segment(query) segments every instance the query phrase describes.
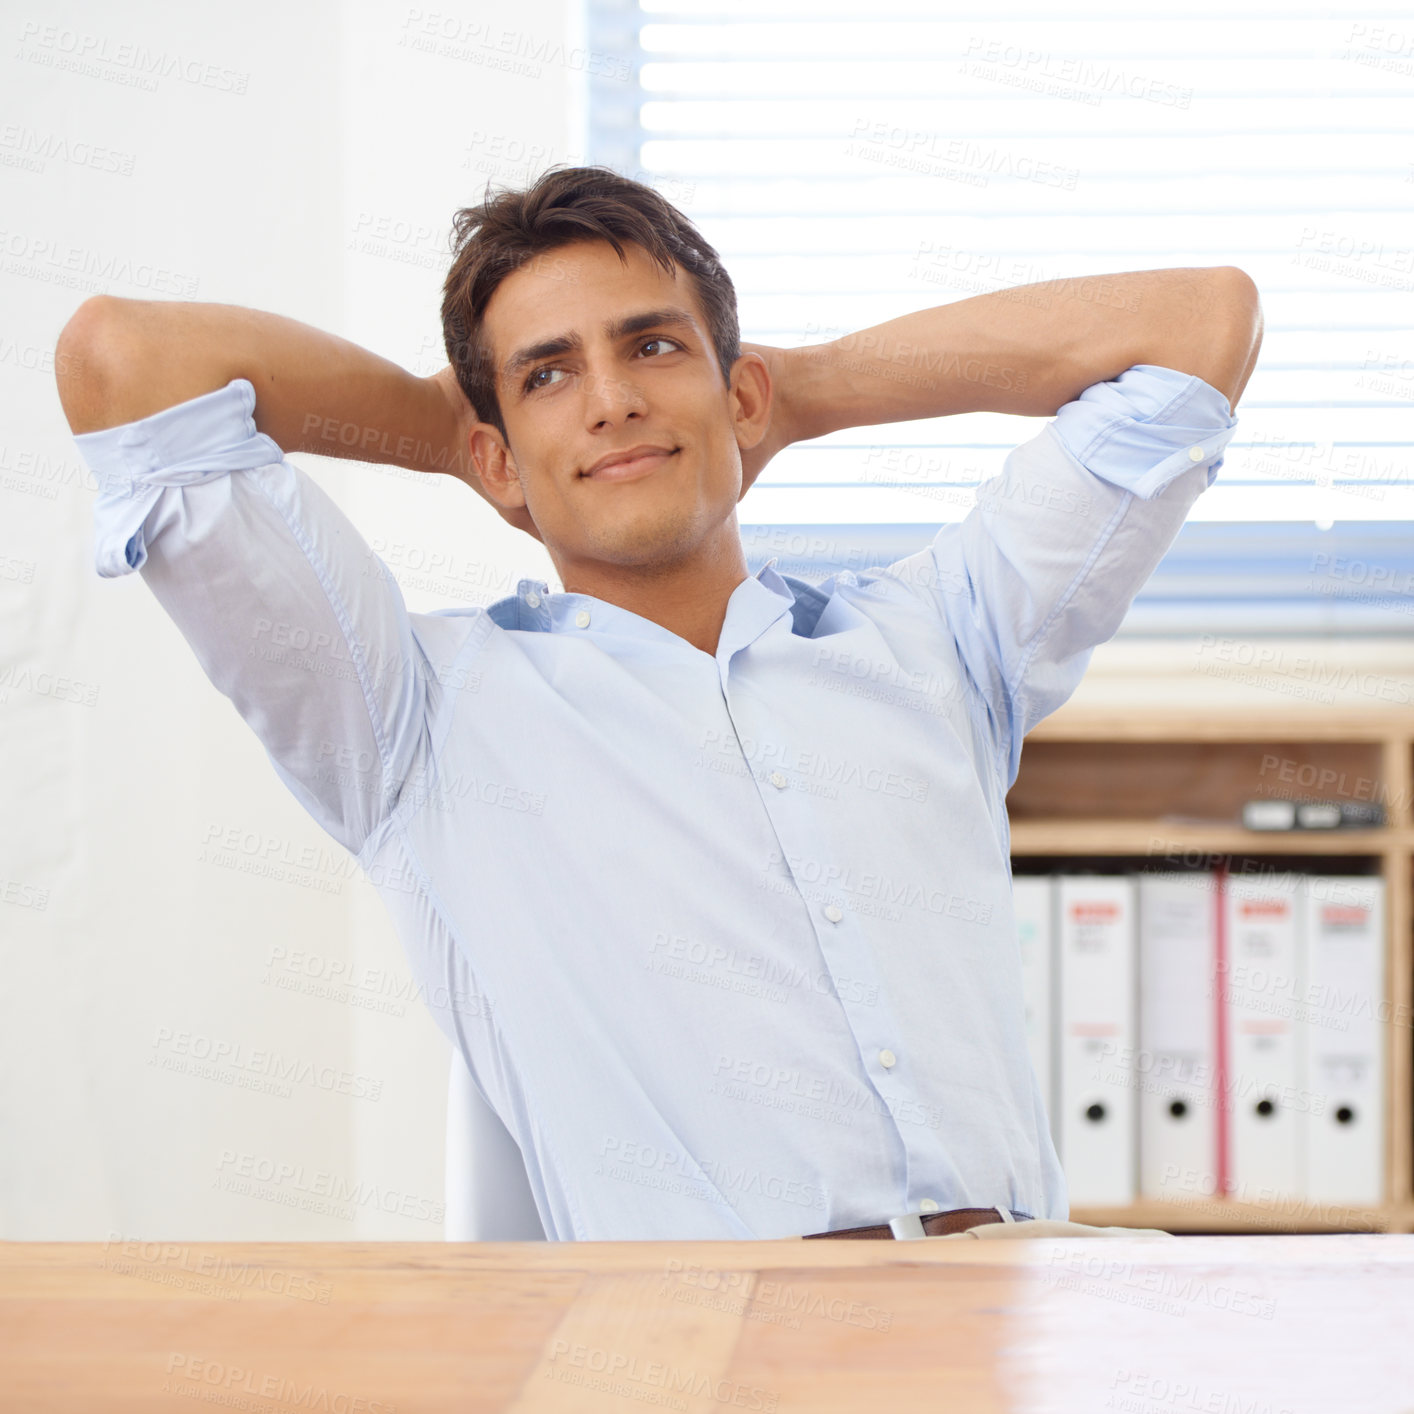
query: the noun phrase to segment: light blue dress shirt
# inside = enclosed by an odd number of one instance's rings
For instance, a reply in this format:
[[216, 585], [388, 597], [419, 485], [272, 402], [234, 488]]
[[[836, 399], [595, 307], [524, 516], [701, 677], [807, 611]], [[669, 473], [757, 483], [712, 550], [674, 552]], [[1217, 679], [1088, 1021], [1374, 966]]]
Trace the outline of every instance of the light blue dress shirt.
[[1225, 397], [1199, 378], [1144, 364], [1086, 390], [1008, 457], [969, 515], [899, 562], [810, 584], [766, 567], [734, 588], [715, 655], [614, 604], [527, 578], [498, 603], [410, 614], [393, 576], [331, 499], [254, 426], [254, 387], [245, 379], [135, 422], [75, 439], [102, 490], [94, 512], [99, 575], [140, 572], [218, 687], [257, 733], [280, 777], [319, 824], [354, 855], [386, 903], [431, 1012], [522, 1149], [540, 1217], [551, 1240], [774, 1238], [880, 1222], [907, 1212], [1002, 1204], [1021, 1216], [1066, 1218], [1068, 1198], [1026, 1041], [1004, 801], [1028, 730], [1067, 699], [1219, 468], [1235, 423]]

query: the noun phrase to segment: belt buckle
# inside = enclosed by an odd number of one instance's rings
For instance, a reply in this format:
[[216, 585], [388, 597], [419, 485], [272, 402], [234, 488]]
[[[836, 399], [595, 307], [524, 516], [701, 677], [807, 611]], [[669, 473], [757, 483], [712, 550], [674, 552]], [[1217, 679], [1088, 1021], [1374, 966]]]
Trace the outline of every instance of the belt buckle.
[[894, 1239], [921, 1239], [927, 1236], [923, 1226], [921, 1212], [911, 1212], [888, 1220], [888, 1225]]

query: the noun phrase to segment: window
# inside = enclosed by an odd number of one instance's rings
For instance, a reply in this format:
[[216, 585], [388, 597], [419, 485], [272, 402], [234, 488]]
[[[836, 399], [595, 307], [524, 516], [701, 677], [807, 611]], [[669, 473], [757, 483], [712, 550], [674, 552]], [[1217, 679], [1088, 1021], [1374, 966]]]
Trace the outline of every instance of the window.
[[[744, 340], [783, 345], [820, 342], [930, 305], [1048, 278], [1172, 266], [1239, 264], [1262, 290], [1267, 333], [1222, 470], [1126, 623], [1126, 631], [1183, 631], [1215, 622], [1407, 632], [1414, 620], [1414, 567], [1404, 550], [1414, 512], [1410, 454], [1414, 407], [1414, 103], [1414, 22], [1407, 10], [1305, 6], [1285, 0], [1202, 0], [1162, 8], [1092, 3], [1061, 18], [1039, 1], [952, 7], [944, 19], [930, 0], [890, 0], [863, 18], [856, 0], [587, 0], [593, 47], [629, 56], [632, 75], [590, 85], [589, 156], [652, 183], [694, 220], [721, 253], [738, 287]], [[844, 563], [874, 563], [916, 550], [940, 523], [965, 516], [975, 488], [1040, 421], [986, 413], [858, 429], [787, 450], [768, 467], [740, 512], [753, 570], [774, 553], [781, 569], [818, 578]], [[1350, 579], [1349, 561], [1367, 564], [1363, 585]]]

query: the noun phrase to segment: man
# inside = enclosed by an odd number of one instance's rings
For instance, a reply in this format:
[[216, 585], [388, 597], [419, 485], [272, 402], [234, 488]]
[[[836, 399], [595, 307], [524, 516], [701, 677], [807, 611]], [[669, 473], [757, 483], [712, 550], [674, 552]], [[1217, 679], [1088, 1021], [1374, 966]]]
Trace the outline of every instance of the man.
[[[1004, 802], [1027, 730], [1066, 699], [1218, 469], [1261, 338], [1260, 306], [1251, 280], [1231, 267], [1114, 276], [1103, 305], [1086, 280], [974, 298], [893, 320], [855, 339], [790, 351], [739, 346], [734, 290], [714, 251], [684, 217], [649, 189], [600, 169], [565, 168], [459, 213], [442, 314], [450, 365], [426, 381], [348, 343], [276, 316], [219, 306], [88, 300], [60, 339], [63, 407], [103, 491], [96, 508], [99, 574], [141, 572], [216, 684], [258, 733], [283, 781], [380, 888], [437, 1019], [522, 1150], [539, 1215], [551, 1239], [784, 1237], [873, 1228], [909, 1214], [914, 1234], [967, 1230], [978, 1221], [1066, 1218], [1065, 1188], [1025, 1043]], [[775, 450], [841, 428], [977, 409], [1056, 417], [1009, 458], [969, 516], [896, 565], [837, 573], [820, 586], [745, 565], [734, 507]], [[461, 475], [507, 519], [543, 540], [565, 589], [527, 578], [497, 604], [410, 615], [388, 570], [286, 452], [329, 451]]]

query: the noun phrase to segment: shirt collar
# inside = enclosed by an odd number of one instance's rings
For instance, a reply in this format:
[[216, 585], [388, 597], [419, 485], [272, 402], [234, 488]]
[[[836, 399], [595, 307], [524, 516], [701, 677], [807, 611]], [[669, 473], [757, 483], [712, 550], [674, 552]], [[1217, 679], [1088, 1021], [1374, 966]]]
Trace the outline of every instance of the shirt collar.
[[[518, 580], [515, 595], [492, 606], [492, 614], [502, 626], [531, 631], [574, 633], [608, 631], [621, 636], [684, 646], [684, 640], [659, 624], [602, 599], [580, 593], [551, 593], [545, 580], [529, 577]], [[723, 661], [753, 642], [784, 617], [790, 616], [795, 605], [795, 593], [775, 569], [776, 557], [772, 557], [755, 576], [748, 576], [732, 591], [718, 644], [717, 658]]]
[[737, 651], [750, 645], [784, 619], [787, 634], [792, 630], [795, 595], [773, 567], [774, 557], [754, 577], [750, 576], [737, 586], [729, 600], [716, 654], [717, 661], [724, 663]]
[[794, 603], [795, 595], [784, 579], [773, 569], [779, 558], [773, 555], [762, 567], [755, 577], [760, 582], [790, 603]]

